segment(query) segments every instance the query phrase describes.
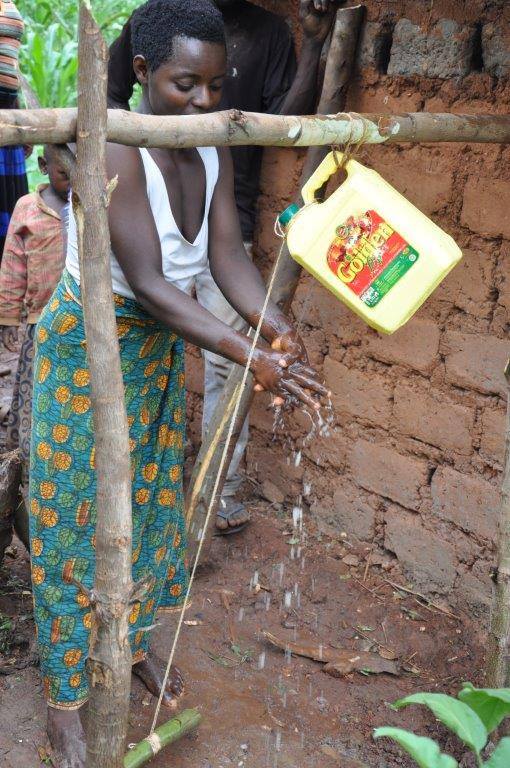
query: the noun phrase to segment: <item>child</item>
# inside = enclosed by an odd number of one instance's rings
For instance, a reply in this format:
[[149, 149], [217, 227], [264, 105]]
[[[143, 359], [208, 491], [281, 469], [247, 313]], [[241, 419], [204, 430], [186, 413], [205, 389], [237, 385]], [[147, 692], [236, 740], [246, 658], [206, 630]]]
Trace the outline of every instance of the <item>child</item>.
[[[24, 503], [28, 497], [28, 469], [32, 399], [33, 355], [33, 345], [35, 326], [44, 307], [51, 296], [62, 274], [64, 260], [61, 212], [67, 201], [69, 190], [69, 178], [57, 161], [51, 148], [47, 147], [38, 161], [41, 173], [48, 176], [49, 184], [40, 185], [36, 192], [21, 197], [16, 204], [8, 230], [0, 273], [0, 340], [9, 351], [15, 351], [23, 313], [28, 317], [23, 334], [11, 408], [7, 426], [6, 449], [11, 450], [19, 448], [22, 466], [21, 491]], [[28, 549], [28, 523], [23, 503], [20, 507], [15, 525], [17, 533]]]

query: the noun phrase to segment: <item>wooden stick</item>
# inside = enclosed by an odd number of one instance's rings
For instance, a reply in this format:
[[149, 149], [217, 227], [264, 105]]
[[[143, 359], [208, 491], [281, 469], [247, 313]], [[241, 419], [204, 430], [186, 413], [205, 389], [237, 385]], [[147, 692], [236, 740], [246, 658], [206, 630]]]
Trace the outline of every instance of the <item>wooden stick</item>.
[[195, 709], [190, 709], [184, 711], [176, 717], [170, 720], [155, 730], [151, 736], [144, 739], [124, 756], [123, 768], [140, 768], [162, 750], [166, 746], [178, 740], [198, 726], [202, 719], [200, 713]]
[[130, 459], [128, 430], [110, 271], [110, 244], [107, 214], [109, 191], [106, 181], [106, 109], [107, 47], [91, 12], [88, 0], [80, 0], [77, 169], [73, 183], [73, 207], [77, 223], [81, 281], [81, 295], [83, 304], [94, 428], [97, 487], [96, 565], [92, 596], [93, 618], [88, 663], [90, 690], [87, 735], [87, 768], [122, 768], [125, 751], [131, 678], [131, 654], [128, 633], [128, 619], [132, 590], [131, 557], [132, 541]]
[[[186, 519], [190, 543], [190, 560], [193, 560], [204, 526], [214, 484], [227, 434], [231, 416], [236, 402], [243, 372], [241, 368], [235, 366], [228, 379], [213, 415], [209, 429], [195, 463], [186, 501]], [[363, 7], [359, 6], [351, 9], [338, 10], [328, 57], [322, 93], [318, 110], [326, 112], [337, 112], [345, 106], [347, 88], [363, 14]], [[284, 246], [278, 273], [275, 279], [272, 297], [284, 310], [288, 311], [298, 283], [301, 268], [290, 256], [288, 249]], [[250, 374], [244, 390], [229, 449], [229, 453], [218, 489], [218, 498], [220, 498], [226, 473], [241, 429], [248, 414], [253, 397], [253, 381]], [[326, 151], [321, 147], [308, 150], [301, 181], [307, 180], [323, 158]], [[212, 515], [204, 544], [205, 558], [211, 543], [215, 522]]]
[[487, 685], [494, 688], [507, 687], [510, 683], [510, 669], [509, 665], [510, 653], [510, 360], [505, 370], [508, 391], [507, 400], [507, 415], [505, 441], [506, 449], [506, 454], [501, 491], [501, 503], [499, 524], [498, 555], [495, 587], [489, 636], [486, 667]]
[[[198, 146], [237, 146], [241, 145], [282, 146], [326, 146], [363, 140], [367, 144], [410, 142], [415, 143], [467, 142], [482, 143], [510, 143], [510, 116], [485, 114], [465, 115], [443, 113], [363, 114], [328, 114], [326, 110], [315, 116], [295, 116], [260, 114], [231, 110], [204, 115], [166, 116], [145, 115], [119, 110], [108, 110], [107, 141], [133, 146], [173, 148], [186, 148]], [[17, 110], [0, 110], [0, 145], [37, 144], [64, 144], [76, 141], [77, 112], [75, 108], [63, 109]]]

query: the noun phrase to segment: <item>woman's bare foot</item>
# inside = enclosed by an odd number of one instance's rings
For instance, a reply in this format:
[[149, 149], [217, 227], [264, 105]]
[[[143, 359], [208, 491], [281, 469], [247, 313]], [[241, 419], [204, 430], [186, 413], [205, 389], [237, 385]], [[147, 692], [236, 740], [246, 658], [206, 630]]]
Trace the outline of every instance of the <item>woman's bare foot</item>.
[[[166, 664], [158, 658], [150, 650], [146, 658], [133, 666], [133, 673], [144, 683], [147, 688], [154, 696], [159, 697], [164, 678]], [[162, 702], [164, 706], [173, 709], [177, 709], [177, 701], [182, 695], [184, 691], [184, 681], [181, 673], [177, 667], [172, 666], [170, 672]]]
[[58, 710], [52, 707], [48, 707], [47, 722], [47, 732], [52, 750], [52, 762], [55, 768], [85, 768], [86, 750], [86, 744], [85, 735], [78, 710]]

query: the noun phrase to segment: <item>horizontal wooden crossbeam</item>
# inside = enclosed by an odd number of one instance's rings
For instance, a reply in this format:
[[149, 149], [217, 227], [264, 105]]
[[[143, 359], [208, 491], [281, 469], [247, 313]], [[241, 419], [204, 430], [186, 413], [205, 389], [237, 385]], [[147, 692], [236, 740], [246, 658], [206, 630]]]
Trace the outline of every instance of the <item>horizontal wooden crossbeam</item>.
[[[165, 116], [145, 115], [119, 110], [108, 110], [107, 141], [126, 145], [152, 147], [181, 148], [200, 146], [266, 145], [271, 146], [314, 146], [362, 142], [368, 144], [391, 142], [431, 143], [442, 142], [510, 143], [510, 115], [461, 115], [442, 113], [410, 113], [398, 115], [343, 113], [335, 116], [312, 116], [304, 117], [250, 113], [233, 110], [201, 115], [179, 116]], [[62, 144], [76, 141], [76, 109], [37, 109], [33, 110], [0, 110], [0, 146], [23, 144]]]

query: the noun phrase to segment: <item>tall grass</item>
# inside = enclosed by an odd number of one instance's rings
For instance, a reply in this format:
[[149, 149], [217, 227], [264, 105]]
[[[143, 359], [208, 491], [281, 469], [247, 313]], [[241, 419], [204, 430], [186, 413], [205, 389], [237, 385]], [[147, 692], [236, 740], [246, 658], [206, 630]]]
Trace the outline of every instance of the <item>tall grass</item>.
[[[17, 0], [17, 6], [25, 21], [25, 33], [20, 54], [20, 69], [30, 83], [43, 107], [71, 107], [76, 105], [77, 88], [78, 8], [78, 0]], [[129, 15], [144, 0], [93, 0], [92, 5], [95, 16], [108, 42], [112, 42], [118, 34]], [[37, 168], [37, 161], [38, 147], [27, 164], [30, 186], [32, 190], [42, 179]]]

